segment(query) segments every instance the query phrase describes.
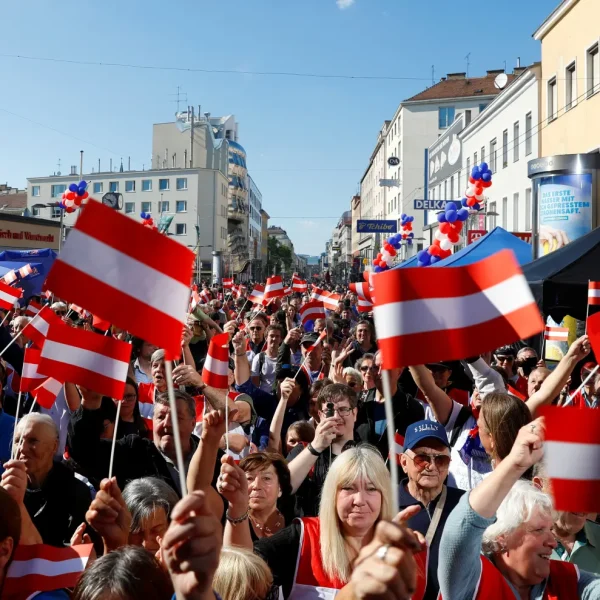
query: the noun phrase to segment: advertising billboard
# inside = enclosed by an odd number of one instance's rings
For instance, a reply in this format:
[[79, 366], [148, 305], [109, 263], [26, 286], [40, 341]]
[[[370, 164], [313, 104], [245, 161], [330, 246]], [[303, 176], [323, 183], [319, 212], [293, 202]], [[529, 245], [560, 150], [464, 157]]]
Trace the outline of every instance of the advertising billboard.
[[394, 220], [369, 220], [359, 219], [357, 222], [357, 232], [362, 233], [397, 233], [397, 222]]

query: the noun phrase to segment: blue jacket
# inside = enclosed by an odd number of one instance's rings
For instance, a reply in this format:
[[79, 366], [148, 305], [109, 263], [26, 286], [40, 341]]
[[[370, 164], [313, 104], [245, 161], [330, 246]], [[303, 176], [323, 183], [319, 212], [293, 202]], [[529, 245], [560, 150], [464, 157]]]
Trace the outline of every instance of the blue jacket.
[[7, 414], [0, 408], [0, 476], [4, 470], [3, 464], [11, 458], [11, 450], [13, 435], [15, 424], [15, 418]]

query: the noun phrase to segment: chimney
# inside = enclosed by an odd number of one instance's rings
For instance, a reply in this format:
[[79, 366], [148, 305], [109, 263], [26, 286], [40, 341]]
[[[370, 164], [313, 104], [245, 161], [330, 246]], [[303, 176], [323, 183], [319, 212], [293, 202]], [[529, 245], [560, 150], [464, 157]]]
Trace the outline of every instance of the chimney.
[[518, 66], [514, 68], [513, 73], [514, 75], [518, 76], [520, 75], [527, 70], [527, 67], [524, 67]]
[[77, 167], [76, 165], [72, 165], [70, 175], [77, 175]]
[[447, 80], [462, 80], [466, 79], [466, 72], [460, 72], [458, 73], [448, 73], [447, 76]]
[[497, 75], [505, 72], [504, 69], [497, 69], [493, 70], [487, 70], [487, 76], [490, 77], [496, 77]]

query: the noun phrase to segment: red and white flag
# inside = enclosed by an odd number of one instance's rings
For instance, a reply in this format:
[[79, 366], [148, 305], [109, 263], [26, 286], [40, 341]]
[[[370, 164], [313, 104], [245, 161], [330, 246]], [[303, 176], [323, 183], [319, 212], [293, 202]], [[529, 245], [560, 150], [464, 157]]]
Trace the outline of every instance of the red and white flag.
[[223, 288], [229, 289], [233, 288], [234, 284], [234, 280], [231, 276], [230, 278], [223, 278], [222, 280], [222, 284]]
[[206, 288], [203, 288], [200, 293], [199, 296], [201, 303], [208, 304], [212, 299], [212, 295], [210, 291]]
[[206, 385], [219, 389], [229, 389], [228, 379], [229, 359], [229, 336], [226, 332], [215, 336], [211, 338], [208, 351], [202, 373], [202, 379]]
[[31, 392], [37, 403], [41, 406], [47, 409], [51, 409], [55, 402], [56, 398], [62, 389], [63, 383], [49, 376], [45, 381]]
[[2, 277], [2, 281], [7, 284], [11, 284], [17, 281], [17, 275], [15, 270], [12, 270], [8, 272]]
[[307, 281], [300, 279], [295, 273], [292, 279], [292, 290], [295, 292], [305, 293], [308, 289], [308, 285]]
[[19, 277], [24, 278], [32, 274], [33, 274], [34, 270], [31, 265], [32, 264], [28, 264], [18, 269]]
[[322, 331], [319, 335], [318, 339], [310, 346], [306, 349], [306, 354], [307, 354], [311, 353], [314, 349], [320, 345], [327, 336], [327, 327], [326, 329]]
[[359, 282], [361, 283], [349, 283], [349, 289], [357, 295], [358, 301], [357, 307], [359, 312], [363, 313], [372, 311], [373, 305], [373, 301], [370, 288], [367, 283]]
[[[403, 449], [405, 438], [400, 434], [396, 431], [394, 434], [394, 442], [395, 456], [396, 464], [400, 466], [401, 462], [400, 457], [404, 450]], [[388, 459], [391, 459], [391, 451], [388, 454]]]
[[32, 317], [36, 315], [42, 308], [42, 305], [32, 300], [31, 300], [28, 305], [26, 309], [25, 316], [29, 316]]
[[93, 314], [92, 319], [92, 323], [93, 327], [100, 330], [104, 332], [108, 331], [109, 330], [111, 325], [109, 321], [104, 320], [99, 317]]
[[18, 301], [22, 296], [22, 288], [14, 288], [5, 283], [0, 280], [0, 308], [5, 310], [9, 310], [13, 309]]
[[272, 276], [267, 279], [264, 295], [264, 300], [269, 300], [280, 297], [284, 297], [284, 288], [282, 278], [281, 276]]
[[41, 592], [50, 592], [66, 588], [74, 588], [87, 565], [93, 549], [93, 544], [85, 544], [73, 546], [58, 547], [41, 544], [35, 545], [18, 545], [15, 551], [14, 558], [7, 571], [2, 597], [5, 600], [25, 600], [32, 597]]
[[75, 304], [71, 304], [69, 307], [69, 311], [72, 311], [79, 315], [81, 318], [85, 318], [87, 313], [87, 311], [81, 307]]
[[338, 304], [341, 299], [340, 294], [333, 293], [319, 288], [313, 284], [313, 290], [311, 295], [311, 299], [316, 300], [323, 302], [325, 308], [331, 310], [335, 310], [338, 308]]
[[299, 313], [301, 317], [302, 325], [305, 326], [309, 321], [313, 321], [317, 319], [325, 319], [326, 317], [325, 308], [323, 302], [314, 300], [305, 304], [299, 309]]
[[265, 286], [261, 284], [256, 284], [247, 299], [254, 304], [262, 304], [264, 299]]
[[544, 334], [544, 338], [549, 341], [554, 341], [567, 342], [569, 334], [569, 328], [559, 327], [546, 326]]
[[25, 350], [22, 370], [20, 382], [20, 392], [31, 392], [45, 381], [48, 377], [37, 372], [41, 356], [41, 350], [33, 347], [30, 347]]
[[292, 294], [293, 292], [293, 290], [291, 286], [289, 287], [284, 288], [284, 296], [288, 296]]
[[59, 318], [47, 304], [32, 319], [25, 327], [22, 332], [28, 339], [32, 340], [34, 345], [41, 349], [46, 338], [50, 325], [57, 326], [67, 326], [60, 317]]
[[544, 330], [544, 324], [527, 282], [511, 250], [504, 250], [488, 258], [467, 266], [432, 270], [417, 268], [394, 269], [378, 274], [374, 279], [376, 300], [374, 314], [378, 343], [386, 369], [438, 362], [444, 360], [459, 360], [467, 356], [473, 356], [536, 335]]
[[600, 282], [589, 281], [588, 290], [588, 305], [600, 305]]
[[81, 210], [77, 223], [70, 232], [61, 252], [50, 270], [45, 285], [60, 297], [70, 299], [111, 323], [165, 350], [171, 360], [181, 355], [181, 334], [186, 317], [195, 254], [183, 245], [94, 200], [90, 200]]
[[122, 399], [131, 355], [131, 345], [108, 336], [66, 326], [50, 327], [41, 351], [41, 357], [38, 369], [40, 373], [59, 380], [81, 385], [86, 388], [115, 399]]
[[546, 472], [550, 480], [555, 509], [560, 511], [590, 513], [600, 512], [600, 472], [597, 467], [600, 462], [600, 410], [590, 410], [586, 412], [585, 418], [581, 419], [581, 411], [573, 407], [560, 407], [548, 406], [540, 408], [540, 413], [545, 419], [544, 461]]

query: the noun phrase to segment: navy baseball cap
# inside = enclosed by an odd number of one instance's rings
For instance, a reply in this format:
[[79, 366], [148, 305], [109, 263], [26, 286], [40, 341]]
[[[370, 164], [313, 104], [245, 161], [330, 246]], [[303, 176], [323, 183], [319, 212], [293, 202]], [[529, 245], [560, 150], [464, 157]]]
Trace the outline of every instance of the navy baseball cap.
[[445, 429], [440, 423], [428, 420], [422, 420], [411, 424], [406, 430], [404, 445], [404, 450], [412, 449], [416, 446], [423, 440], [429, 438], [437, 439], [450, 449], [450, 446]]

